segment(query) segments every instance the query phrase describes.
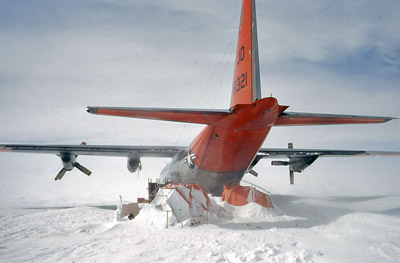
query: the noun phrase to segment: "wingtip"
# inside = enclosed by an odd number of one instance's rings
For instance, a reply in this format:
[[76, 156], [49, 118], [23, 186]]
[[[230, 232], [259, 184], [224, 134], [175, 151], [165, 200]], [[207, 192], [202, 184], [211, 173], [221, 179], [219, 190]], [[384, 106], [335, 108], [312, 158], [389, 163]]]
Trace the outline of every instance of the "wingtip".
[[96, 108], [89, 106], [87, 108], [87, 112], [93, 114], [97, 114], [97, 108]]
[[385, 122], [383, 123], [388, 122], [392, 120], [397, 120], [400, 118], [390, 117], [385, 117], [385, 120], [382, 122]]

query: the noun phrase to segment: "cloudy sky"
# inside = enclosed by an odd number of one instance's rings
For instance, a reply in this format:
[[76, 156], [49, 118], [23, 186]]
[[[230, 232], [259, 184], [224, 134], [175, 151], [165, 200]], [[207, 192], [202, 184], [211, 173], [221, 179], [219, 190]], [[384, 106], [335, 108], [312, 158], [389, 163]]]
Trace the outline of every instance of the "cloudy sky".
[[[86, 113], [86, 105], [227, 109], [229, 105], [237, 33], [241, 4], [239, 0], [165, 1], [27, 1], [3, 0], [0, 11], [0, 137], [0, 143], [54, 143], [77, 144], [84, 140], [89, 144], [141, 144], [188, 145], [203, 126], [196, 125], [96, 116]], [[262, 96], [275, 96], [281, 104], [290, 106], [290, 111], [371, 115], [400, 117], [400, 6], [400, 1], [315, 1], [257, 1], [257, 10]], [[399, 161], [394, 158], [344, 159], [331, 158], [319, 160], [299, 177], [295, 187], [288, 186], [287, 170], [283, 168], [271, 168], [268, 161], [259, 164], [258, 170], [262, 175], [254, 181], [274, 192], [292, 193], [327, 192], [334, 194], [345, 190], [363, 194], [370, 192], [393, 194], [400, 185]], [[127, 172], [124, 160], [114, 158], [79, 157], [80, 162], [92, 169], [97, 178], [84, 178], [76, 171], [71, 172], [71, 177], [56, 184], [52, 180], [62, 166], [57, 157], [44, 155], [4, 154], [0, 155], [0, 195], [11, 200], [11, 180], [15, 181], [15, 187], [29, 192], [31, 188], [47, 187], [67, 194], [73, 180], [81, 185], [104, 189], [112, 178], [116, 178], [113, 191], [118, 191], [119, 184], [127, 185], [134, 184], [138, 179]], [[273, 129], [264, 147], [285, 147], [289, 141], [302, 148], [389, 150], [400, 151], [399, 120], [381, 125], [306, 127]], [[156, 177], [167, 160], [145, 160], [143, 176]]]

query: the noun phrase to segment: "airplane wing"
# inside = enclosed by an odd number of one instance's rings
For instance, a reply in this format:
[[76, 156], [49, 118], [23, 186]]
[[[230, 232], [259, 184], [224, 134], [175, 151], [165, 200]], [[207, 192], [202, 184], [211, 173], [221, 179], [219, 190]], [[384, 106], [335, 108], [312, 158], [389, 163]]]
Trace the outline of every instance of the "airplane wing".
[[[382, 151], [368, 151], [346, 150], [337, 150], [315, 149], [292, 149], [294, 148], [283, 149], [261, 148], [255, 158], [248, 172], [254, 175], [257, 175], [257, 173], [251, 169], [262, 159], [265, 158], [288, 158], [288, 160], [286, 161], [275, 160], [271, 161], [271, 165], [276, 166], [288, 166], [290, 175], [290, 183], [294, 185], [294, 173], [297, 172], [299, 173], [303, 171], [312, 164], [314, 163], [314, 161], [320, 157], [354, 157], [377, 156], [385, 156], [400, 157], [400, 152]], [[293, 147], [290, 143], [288, 147]]]
[[128, 157], [127, 169], [131, 172], [135, 172], [142, 169], [140, 158], [143, 157], [172, 157], [181, 151], [187, 149], [187, 147], [177, 146], [115, 146], [91, 145], [89, 146], [84, 144], [78, 145], [45, 145], [23, 144], [0, 144], [0, 152], [11, 152], [34, 153], [56, 154], [60, 157], [63, 165], [63, 167], [54, 179], [57, 180], [61, 180], [67, 171], [71, 171], [72, 169], [76, 168], [88, 176], [91, 175], [91, 171], [76, 161], [77, 155], [107, 156], [124, 157]]
[[400, 152], [384, 151], [372, 151], [350, 150], [338, 150], [316, 149], [293, 149], [281, 148], [283, 149], [275, 148], [261, 148], [256, 156], [263, 158], [278, 158], [287, 157], [291, 158], [296, 157], [302, 157], [315, 156], [322, 157], [320, 156], [327, 157], [344, 157], [351, 156], [355, 157], [376, 156], [400, 156]]
[[121, 146], [85, 145], [45, 145], [23, 144], [0, 144], [0, 152], [14, 152], [37, 153], [55, 154], [59, 155], [63, 153], [68, 153], [74, 155], [82, 155], [105, 156], [127, 157], [131, 156], [144, 157], [172, 157], [179, 152], [187, 149], [187, 147], [181, 146]]

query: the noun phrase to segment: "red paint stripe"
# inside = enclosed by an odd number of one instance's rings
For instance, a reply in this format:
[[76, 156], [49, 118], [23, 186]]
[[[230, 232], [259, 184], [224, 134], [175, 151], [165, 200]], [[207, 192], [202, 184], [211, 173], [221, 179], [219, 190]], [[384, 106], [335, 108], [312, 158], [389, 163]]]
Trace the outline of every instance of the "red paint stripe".
[[6, 148], [2, 149], [0, 149], [0, 152], [12, 152], [12, 149]]

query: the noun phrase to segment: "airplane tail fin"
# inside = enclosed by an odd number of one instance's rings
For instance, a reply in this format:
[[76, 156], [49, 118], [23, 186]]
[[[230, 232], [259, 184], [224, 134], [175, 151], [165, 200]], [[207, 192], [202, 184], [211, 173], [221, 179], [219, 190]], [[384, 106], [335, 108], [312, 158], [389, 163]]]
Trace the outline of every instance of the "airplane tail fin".
[[255, 4], [255, 0], [243, 0], [242, 5], [241, 17], [240, 21], [236, 57], [234, 75], [230, 108], [232, 108], [238, 104], [249, 104], [261, 98], [260, 75], [259, 64], [257, 30]]

